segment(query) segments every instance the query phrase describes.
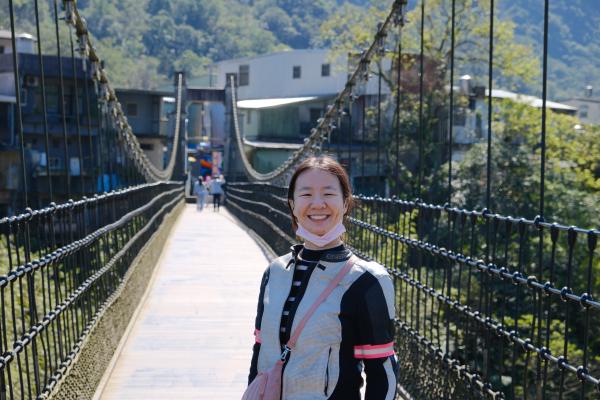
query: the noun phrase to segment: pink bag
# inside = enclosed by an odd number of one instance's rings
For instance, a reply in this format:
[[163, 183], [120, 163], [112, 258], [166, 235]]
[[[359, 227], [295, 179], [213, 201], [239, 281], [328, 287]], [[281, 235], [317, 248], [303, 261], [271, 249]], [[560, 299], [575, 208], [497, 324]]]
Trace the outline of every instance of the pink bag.
[[280, 400], [281, 394], [281, 383], [282, 371], [284, 363], [282, 360], [278, 360], [272, 368], [266, 372], [259, 373], [243, 394], [242, 400]]
[[331, 293], [349, 271], [354, 263], [355, 256], [351, 256], [342, 269], [330, 283], [311, 307], [300, 323], [288, 342], [285, 346], [280, 358], [270, 370], [259, 373], [248, 387], [242, 396], [242, 400], [281, 400], [281, 383], [283, 366], [288, 355], [294, 347], [307, 321], [311, 317], [318, 307]]

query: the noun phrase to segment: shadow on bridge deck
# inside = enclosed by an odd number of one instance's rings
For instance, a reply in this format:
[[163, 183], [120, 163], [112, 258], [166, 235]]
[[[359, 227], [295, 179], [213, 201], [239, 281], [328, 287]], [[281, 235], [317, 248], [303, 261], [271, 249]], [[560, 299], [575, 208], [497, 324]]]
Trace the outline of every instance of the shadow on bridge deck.
[[246, 384], [253, 340], [252, 334], [260, 279], [268, 261], [258, 244], [233, 219], [223, 207], [220, 213], [213, 212], [211, 207], [198, 214], [194, 205], [187, 205], [176, 224], [161, 256], [148, 291], [128, 329], [128, 333], [123, 340], [96, 394], [95, 399], [231, 399], [240, 398]]

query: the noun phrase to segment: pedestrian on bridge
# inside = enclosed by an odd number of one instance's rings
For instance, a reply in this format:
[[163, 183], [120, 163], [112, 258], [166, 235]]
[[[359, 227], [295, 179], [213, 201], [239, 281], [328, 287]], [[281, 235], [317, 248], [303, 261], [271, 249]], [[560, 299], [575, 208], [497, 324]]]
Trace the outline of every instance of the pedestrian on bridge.
[[208, 191], [205, 185], [202, 180], [202, 179], [201, 175], [194, 183], [193, 192], [197, 199], [197, 209], [198, 211], [202, 211], [204, 207], [206, 201], [206, 197], [208, 193]]
[[224, 193], [223, 189], [223, 185], [225, 182], [223, 175], [219, 175], [218, 178], [216, 175], [210, 183], [210, 191], [213, 197], [213, 211], [220, 211], [221, 198]]
[[249, 377], [249, 386], [243, 399], [263, 398], [257, 394], [265, 384], [266, 390], [275, 392], [275, 398], [289, 400], [306, 399], [357, 400], [361, 399], [362, 371], [366, 376], [365, 400], [393, 400], [396, 393], [397, 362], [394, 350], [394, 322], [395, 312], [393, 284], [385, 268], [377, 263], [358, 259], [343, 242], [344, 221], [354, 205], [348, 175], [341, 165], [330, 156], [311, 157], [300, 164], [291, 179], [288, 191], [288, 201], [294, 232], [304, 243], [292, 246], [291, 252], [274, 260], [265, 271], [261, 284], [255, 326], [255, 339]]

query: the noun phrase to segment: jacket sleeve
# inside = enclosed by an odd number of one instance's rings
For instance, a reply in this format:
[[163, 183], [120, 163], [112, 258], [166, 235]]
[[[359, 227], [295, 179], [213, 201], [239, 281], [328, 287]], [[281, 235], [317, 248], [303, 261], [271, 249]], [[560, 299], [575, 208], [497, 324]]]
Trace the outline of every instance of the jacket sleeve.
[[357, 338], [354, 348], [354, 357], [363, 361], [365, 367], [366, 381], [366, 387], [365, 400], [395, 400], [398, 368], [394, 348], [394, 323], [395, 313], [393, 285], [389, 275], [385, 274], [372, 280], [372, 284], [367, 287], [359, 309]]
[[263, 312], [264, 306], [264, 296], [265, 288], [268, 282], [270, 269], [268, 267], [263, 275], [260, 288], [257, 310], [254, 333], [255, 339], [255, 343], [253, 346], [253, 352], [248, 380], [248, 385], [252, 382], [256, 376], [258, 372], [257, 367], [259, 354], [261, 346], [261, 341], [260, 332]]

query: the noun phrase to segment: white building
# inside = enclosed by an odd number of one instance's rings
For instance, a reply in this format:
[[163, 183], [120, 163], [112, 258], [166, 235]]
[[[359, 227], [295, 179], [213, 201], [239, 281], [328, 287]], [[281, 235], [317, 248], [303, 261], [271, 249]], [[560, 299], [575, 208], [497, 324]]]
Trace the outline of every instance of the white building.
[[[15, 41], [17, 49], [17, 53], [33, 54], [37, 53], [36, 46], [37, 41], [31, 34], [25, 33], [21, 33], [16, 35]], [[12, 44], [11, 37], [12, 39], [11, 31], [7, 30], [0, 30], [0, 54], [8, 54], [12, 53]]]
[[570, 99], [565, 101], [564, 103], [577, 108], [577, 115], [581, 122], [585, 124], [589, 124], [600, 125], [600, 97], [593, 97], [593, 87], [588, 85], [585, 90], [584, 96]]
[[[471, 146], [476, 143], [487, 140], [488, 132], [488, 104], [489, 90], [482, 86], [471, 86], [471, 76], [466, 75], [461, 77], [459, 86], [453, 89], [458, 96], [468, 96], [468, 107], [455, 107], [453, 123], [453, 161], [460, 161]], [[525, 104], [535, 108], [542, 108], [543, 100], [535, 96], [521, 94], [502, 89], [492, 89], [492, 106], [496, 111], [498, 103], [504, 100], [509, 100]], [[567, 104], [546, 100], [546, 107], [553, 111], [573, 115], [577, 114], [577, 108]]]
[[[296, 149], [302, 146], [303, 139], [309, 136], [311, 130], [335, 98], [345, 87], [349, 72], [353, 72], [354, 68], [348, 66], [348, 55], [333, 57], [328, 49], [302, 49], [277, 52], [264, 55], [221, 61], [210, 66], [211, 83], [217, 87], [225, 87], [232, 75], [236, 77], [238, 86], [238, 116], [248, 157], [259, 172], [268, 172], [280, 164]], [[359, 144], [362, 134], [358, 122], [362, 111], [361, 100], [371, 105], [378, 92], [378, 81], [373, 78], [368, 81], [366, 87], [357, 88], [361, 96], [355, 104], [352, 113], [355, 121], [352, 127], [353, 148], [350, 152], [349, 128], [347, 121], [342, 125], [343, 133], [332, 140], [331, 152], [339, 155], [341, 163], [348, 163], [351, 156], [354, 164], [358, 163], [359, 153]], [[364, 173], [376, 180], [374, 169], [368, 168]], [[383, 84], [382, 89], [383, 96], [389, 95], [390, 89]], [[391, 63], [388, 59], [383, 65], [387, 69], [391, 68]], [[355, 176], [357, 171], [350, 171]]]
[[236, 74], [238, 82], [238, 96], [239, 100], [254, 99], [265, 99], [328, 96], [335, 94], [342, 90], [346, 82], [347, 76], [347, 57], [342, 57], [332, 60], [328, 50], [315, 49], [283, 51], [264, 55], [222, 61], [213, 65], [211, 73], [216, 77], [216, 87], [222, 87], [226, 86], [226, 78], [231, 74]]

